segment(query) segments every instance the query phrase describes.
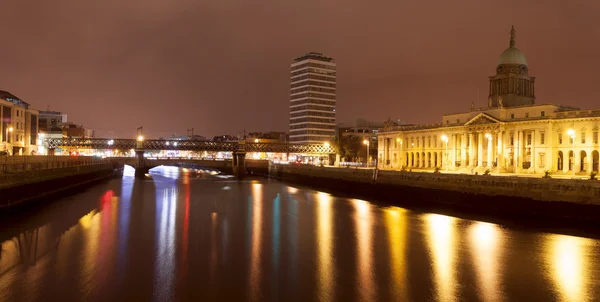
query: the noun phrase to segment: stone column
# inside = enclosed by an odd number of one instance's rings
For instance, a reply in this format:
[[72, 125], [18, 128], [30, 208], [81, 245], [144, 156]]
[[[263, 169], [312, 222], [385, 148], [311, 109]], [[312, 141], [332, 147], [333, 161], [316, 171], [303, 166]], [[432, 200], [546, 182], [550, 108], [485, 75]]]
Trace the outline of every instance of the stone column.
[[457, 158], [457, 134], [452, 134], [452, 145], [450, 149], [451, 155], [451, 164], [449, 168], [450, 168], [454, 169]]
[[497, 166], [499, 169], [502, 165], [503, 166], [504, 155], [503, 138], [503, 131], [499, 131], [497, 135], [497, 151], [496, 156], [497, 154]]
[[463, 133], [461, 136], [461, 166], [462, 168], [466, 168], [467, 167], [466, 162], [466, 152], [467, 154], [466, 145], [467, 137], [468, 137], [466, 133]]
[[532, 138], [531, 149], [531, 167], [533, 168], [533, 172], [535, 172], [537, 167], [536, 166], [537, 161], [536, 160], [537, 155], [536, 150], [536, 145], [535, 143], [536, 139], [535, 134], [535, 130], [532, 130], [531, 133]]
[[494, 165], [492, 165], [493, 157], [493, 149], [492, 145], [493, 137], [493, 134], [490, 133], [490, 135], [492, 135], [488, 140], [487, 138], [487, 167], [490, 168]]
[[468, 144], [469, 142], [468, 151], [468, 157], [469, 165], [470, 167], [474, 167], [475, 165], [473, 158], [474, 158], [474, 138], [474, 134], [472, 133], [468, 133], [469, 137]]
[[477, 157], [477, 167], [479, 167], [483, 166], [483, 134], [484, 133], [480, 132], [478, 134], [478, 138]]

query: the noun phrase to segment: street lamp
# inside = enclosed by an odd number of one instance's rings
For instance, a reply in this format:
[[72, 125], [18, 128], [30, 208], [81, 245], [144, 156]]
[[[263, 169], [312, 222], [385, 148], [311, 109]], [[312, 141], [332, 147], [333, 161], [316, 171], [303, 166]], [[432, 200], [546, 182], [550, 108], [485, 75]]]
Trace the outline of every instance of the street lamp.
[[449, 140], [447, 135], [442, 135], [441, 138], [442, 140], [445, 144], [445, 162], [444, 160], [446, 167], [446, 171], [448, 171], [448, 162], [447, 164], [448, 158], [447, 160], [448, 154], [448, 140]]
[[574, 177], [575, 159], [575, 149], [574, 149], [576, 133], [574, 129], [568, 129], [567, 133], [570, 138], [571, 138], [572, 142], [572, 152], [573, 156], [571, 161], [572, 163], [572, 164], [571, 171], [572, 169], [572, 174]]
[[323, 144], [325, 148], [329, 148], [330, 144], [330, 143], [326, 141], [327, 142], [323, 142], [325, 143]]
[[369, 165], [369, 141], [366, 139], [364, 139], [363, 142], [364, 145], [366, 145], [366, 166], [368, 169]]
[[144, 139], [145, 138], [141, 135], [138, 135], [137, 140], [138, 142], [142, 142]]

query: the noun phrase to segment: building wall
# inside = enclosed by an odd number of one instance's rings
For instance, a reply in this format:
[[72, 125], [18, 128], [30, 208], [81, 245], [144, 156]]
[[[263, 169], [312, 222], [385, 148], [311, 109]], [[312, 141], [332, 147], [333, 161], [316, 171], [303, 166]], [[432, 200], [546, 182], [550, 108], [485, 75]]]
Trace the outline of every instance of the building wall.
[[335, 137], [336, 97], [336, 65], [332, 59], [324, 57], [320, 54], [314, 53], [310, 53], [302, 57], [297, 59], [291, 65], [290, 110], [289, 137], [290, 143], [322, 143], [330, 140]]
[[[562, 173], [588, 173], [593, 170], [598, 171], [598, 134], [600, 123], [600, 111], [581, 110], [561, 111], [560, 106], [544, 105], [485, 111], [476, 111], [468, 113], [444, 116], [442, 124], [429, 126], [409, 127], [400, 127], [378, 133], [379, 145], [378, 154], [381, 168], [393, 169], [406, 168], [432, 169], [436, 167], [453, 171], [467, 171], [480, 168], [500, 172], [529, 173], [542, 173], [546, 171]], [[451, 125], [445, 121], [465, 116], [465, 122], [461, 125]], [[567, 133], [571, 129], [575, 131], [575, 142], [574, 147]], [[447, 146], [442, 139], [445, 135], [448, 139]], [[499, 120], [492, 116], [509, 118]]]
[[[37, 145], [38, 111], [24, 106], [21, 106], [9, 101], [0, 99], [0, 109], [1, 129], [0, 133], [1, 141], [1, 151], [7, 151], [12, 155], [30, 155], [32, 151], [37, 151]], [[12, 131], [7, 131], [11, 129], [12, 127]]]

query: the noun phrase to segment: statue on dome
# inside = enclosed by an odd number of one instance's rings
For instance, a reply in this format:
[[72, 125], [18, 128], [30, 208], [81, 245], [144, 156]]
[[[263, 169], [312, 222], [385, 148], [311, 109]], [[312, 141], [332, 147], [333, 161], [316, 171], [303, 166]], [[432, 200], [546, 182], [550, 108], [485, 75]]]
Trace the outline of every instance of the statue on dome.
[[492, 100], [490, 97], [488, 100], [488, 108], [491, 108], [492, 106]]
[[502, 97], [498, 97], [498, 106], [499, 108], [503, 108], [503, 104]]

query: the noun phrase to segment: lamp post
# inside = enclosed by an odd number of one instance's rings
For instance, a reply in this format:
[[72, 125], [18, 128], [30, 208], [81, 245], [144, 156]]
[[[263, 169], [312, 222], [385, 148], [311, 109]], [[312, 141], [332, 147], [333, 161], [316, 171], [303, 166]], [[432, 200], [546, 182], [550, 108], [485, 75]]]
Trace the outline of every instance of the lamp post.
[[365, 144], [366, 146], [366, 166], [368, 169], [369, 165], [369, 161], [368, 163], [369, 157], [369, 140], [365, 139], [363, 141], [364, 146]]
[[576, 134], [574, 129], [569, 129], [567, 132], [568, 136], [571, 138], [572, 142], [572, 155], [573, 153], [572, 160], [572, 164], [571, 171], [572, 169], [572, 174], [574, 177], [575, 163], [575, 148], [574, 150], [575, 140]]
[[448, 158], [447, 160], [448, 154], [448, 140], [449, 140], [447, 135], [442, 135], [441, 138], [442, 140], [445, 144], [445, 153], [444, 158], [445, 166], [446, 171], [448, 171], [448, 162], [447, 164]]

